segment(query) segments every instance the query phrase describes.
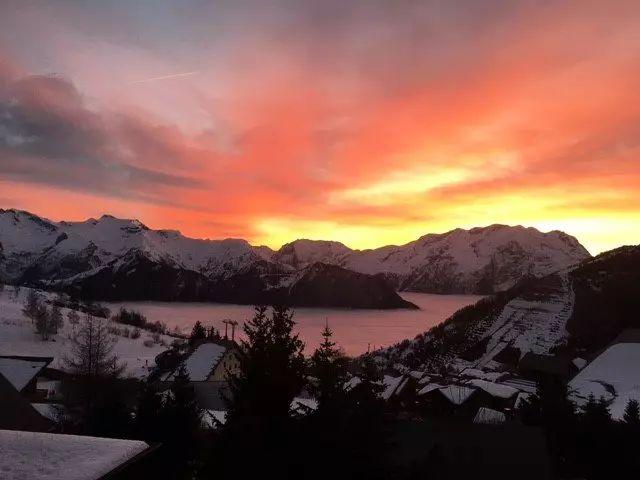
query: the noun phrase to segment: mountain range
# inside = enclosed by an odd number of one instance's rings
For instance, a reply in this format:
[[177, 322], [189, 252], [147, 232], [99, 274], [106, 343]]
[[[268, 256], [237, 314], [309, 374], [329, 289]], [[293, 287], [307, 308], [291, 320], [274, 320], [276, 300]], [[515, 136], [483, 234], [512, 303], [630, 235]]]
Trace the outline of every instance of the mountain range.
[[323, 306], [357, 308], [416, 308], [399, 296], [396, 291], [411, 291], [432, 293], [471, 293], [486, 294], [506, 290], [525, 277], [540, 277], [576, 264], [590, 256], [586, 249], [573, 237], [559, 231], [544, 233], [532, 228], [497, 225], [467, 230], [458, 229], [442, 234], [429, 234], [403, 246], [388, 246], [367, 250], [353, 250], [338, 242], [309, 240], [296, 240], [275, 250], [262, 246], [253, 246], [243, 239], [206, 240], [189, 238], [174, 230], [152, 230], [137, 220], [119, 219], [108, 215], [80, 222], [54, 222], [27, 212], [12, 209], [0, 210], [0, 281], [65, 291], [83, 298], [101, 300], [164, 300], [229, 302], [246, 304], [284, 302], [294, 306]]

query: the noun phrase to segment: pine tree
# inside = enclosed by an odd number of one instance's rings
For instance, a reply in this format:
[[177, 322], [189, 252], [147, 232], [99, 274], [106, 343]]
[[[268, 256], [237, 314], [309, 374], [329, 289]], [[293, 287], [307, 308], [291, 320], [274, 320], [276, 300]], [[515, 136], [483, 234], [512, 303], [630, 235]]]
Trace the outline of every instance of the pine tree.
[[222, 339], [218, 331], [215, 327], [212, 326], [207, 329], [206, 330], [206, 339], [207, 341], [218, 342]]
[[202, 422], [202, 412], [198, 405], [195, 392], [184, 364], [180, 364], [168, 392], [160, 417], [162, 423], [160, 435], [163, 443], [172, 456], [172, 462], [176, 471], [191, 471], [190, 466], [198, 454], [199, 441]]
[[242, 340], [238, 373], [229, 372], [229, 394], [224, 398], [227, 405], [227, 421], [216, 448], [215, 473], [218, 477], [253, 478], [257, 475], [266, 476], [275, 475], [285, 478], [294, 477], [294, 464], [301, 458], [300, 451], [302, 444], [296, 431], [297, 425], [291, 414], [291, 402], [305, 384], [305, 363], [303, 355], [304, 344], [293, 332], [294, 324], [292, 311], [284, 307], [272, 307], [269, 313], [265, 307], [256, 307], [254, 318], [244, 325], [246, 340]]
[[[349, 395], [346, 388], [348, 360], [332, 340], [333, 333], [327, 324], [322, 333], [323, 341], [314, 352], [311, 358], [310, 366], [313, 377], [310, 382], [310, 391], [318, 402], [318, 406], [315, 412], [307, 413], [301, 420], [308, 446], [303, 455], [302, 463], [315, 466], [306, 477], [319, 479], [328, 477], [337, 479], [348, 478], [352, 469], [347, 467], [352, 457], [351, 453], [353, 436], [349, 434], [351, 423], [349, 415], [353, 411], [349, 404]], [[329, 458], [332, 462], [325, 462]]]
[[582, 408], [583, 421], [589, 426], [597, 429], [606, 427], [611, 421], [611, 416], [608, 404], [603, 396], [596, 400], [593, 394], [590, 394], [586, 403]]
[[312, 371], [316, 381], [311, 387], [311, 391], [318, 402], [318, 414], [323, 417], [336, 416], [345, 405], [347, 395], [345, 386], [347, 379], [347, 359], [332, 340], [333, 333], [327, 324], [322, 333], [323, 341], [314, 352], [311, 359]]
[[627, 403], [623, 416], [623, 420], [627, 425], [635, 427], [640, 427], [640, 405], [638, 401], [639, 400], [631, 399]]
[[137, 438], [147, 441], [157, 442], [161, 440], [161, 421], [160, 417], [163, 406], [160, 395], [155, 386], [149, 382], [145, 382], [137, 402], [135, 421], [135, 433]]
[[350, 478], [378, 478], [384, 476], [382, 459], [386, 448], [387, 434], [384, 416], [385, 404], [381, 396], [384, 389], [382, 373], [372, 354], [365, 354], [362, 359], [358, 376], [361, 381], [349, 390], [349, 416], [346, 431], [351, 447], [350, 455], [351, 459], [347, 470]]
[[196, 321], [193, 327], [189, 340], [190, 344], [194, 345], [197, 341], [206, 339], [207, 334], [206, 330], [203, 326], [200, 321]]
[[292, 311], [284, 307], [272, 307], [270, 317], [266, 307], [257, 307], [254, 318], [245, 325], [244, 329], [247, 339], [242, 341], [242, 352], [239, 373], [230, 375], [229, 380], [231, 395], [227, 400], [228, 406], [228, 421], [232, 422], [236, 418], [251, 416], [281, 420], [289, 417], [291, 401], [300, 392], [305, 383], [304, 370], [305, 365], [303, 353], [304, 344], [293, 332], [294, 323]]

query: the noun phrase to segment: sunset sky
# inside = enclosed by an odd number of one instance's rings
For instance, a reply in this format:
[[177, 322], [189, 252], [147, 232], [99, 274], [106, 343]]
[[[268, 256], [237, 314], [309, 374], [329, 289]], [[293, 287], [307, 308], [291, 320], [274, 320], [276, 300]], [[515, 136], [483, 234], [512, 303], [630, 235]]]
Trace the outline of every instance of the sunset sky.
[[54, 220], [80, 220], [106, 213], [141, 220], [153, 228], [176, 228], [188, 236], [213, 238], [240, 237], [274, 247], [297, 238], [334, 239], [358, 249], [405, 242], [427, 233], [499, 223], [527, 225], [544, 230], [560, 229], [574, 235], [594, 254], [620, 245], [640, 243], [640, 1], [347, 1], [343, 0], [253, 1], [55, 1], [1, 0], [0, 5], [0, 207], [25, 209]]

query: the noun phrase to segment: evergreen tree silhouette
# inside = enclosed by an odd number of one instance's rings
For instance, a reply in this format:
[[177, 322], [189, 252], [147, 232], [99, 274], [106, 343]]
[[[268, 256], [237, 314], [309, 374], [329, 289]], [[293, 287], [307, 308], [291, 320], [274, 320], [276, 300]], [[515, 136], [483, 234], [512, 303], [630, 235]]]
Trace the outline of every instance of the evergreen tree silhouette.
[[140, 439], [146, 441], [157, 442], [161, 440], [161, 432], [162, 426], [160, 418], [163, 406], [160, 394], [154, 384], [146, 381], [138, 398], [135, 421], [135, 436]]
[[638, 401], [639, 400], [631, 399], [627, 402], [623, 416], [624, 422], [628, 425], [636, 428], [640, 427], [640, 405]]
[[280, 478], [288, 478], [301, 467], [297, 463], [302, 445], [295, 431], [296, 425], [291, 415], [291, 402], [305, 384], [305, 363], [303, 355], [304, 344], [294, 332], [293, 312], [284, 306], [273, 306], [270, 311], [265, 307], [256, 307], [254, 317], [243, 326], [246, 337], [241, 343], [241, 350], [239, 372], [229, 374], [229, 394], [224, 398], [227, 405], [227, 421], [217, 445], [215, 460], [215, 473], [222, 477], [226, 475], [238, 478], [253, 478], [257, 475], [263, 476], [276, 475]]
[[348, 360], [332, 340], [333, 333], [327, 324], [322, 333], [323, 341], [314, 352], [311, 358], [312, 370], [315, 380], [311, 387], [311, 391], [318, 402], [317, 414], [324, 418], [333, 418], [344, 410], [347, 398], [346, 385], [348, 373], [347, 369]]
[[196, 321], [192, 329], [189, 339], [189, 343], [193, 346], [196, 342], [201, 340], [205, 340], [207, 336], [207, 332], [205, 328], [200, 321]]
[[174, 471], [174, 475], [178, 475], [178, 472], [188, 476], [192, 474], [193, 461], [199, 456], [199, 449], [201, 437], [202, 413], [199, 407], [194, 390], [184, 364], [180, 364], [175, 374], [161, 411], [160, 420], [163, 424], [161, 432], [161, 440], [167, 450], [171, 452]]

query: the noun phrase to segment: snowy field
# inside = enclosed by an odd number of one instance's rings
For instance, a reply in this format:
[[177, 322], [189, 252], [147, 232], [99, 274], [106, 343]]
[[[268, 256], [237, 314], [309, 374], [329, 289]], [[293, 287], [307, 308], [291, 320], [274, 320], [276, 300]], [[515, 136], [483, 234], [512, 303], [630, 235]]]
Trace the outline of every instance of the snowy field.
[[[64, 359], [69, 353], [72, 344], [70, 338], [74, 328], [68, 321], [66, 317], [69, 310], [65, 308], [62, 309], [64, 324], [57, 334], [47, 341], [43, 341], [39, 335], [35, 333], [31, 320], [25, 317], [21, 311], [29, 289], [21, 287], [17, 299], [13, 287], [6, 286], [0, 294], [0, 355], [45, 356], [54, 357], [51, 367], [64, 369]], [[165, 344], [157, 343], [149, 332], [141, 330], [141, 336], [136, 339], [115, 335], [116, 343], [114, 351], [118, 356], [120, 361], [126, 363], [125, 375], [137, 377], [144, 377], [150, 367], [154, 366], [154, 358], [168, 347], [175, 338], [161, 334], [159, 340]], [[133, 328], [116, 323], [112, 324], [119, 328]], [[79, 312], [82, 319], [84, 314]]]
[[[321, 333], [326, 321], [334, 332], [334, 339], [349, 355], [358, 355], [366, 352], [369, 344], [373, 347], [384, 347], [417, 335], [442, 322], [462, 307], [475, 303], [482, 297], [471, 295], [442, 295], [418, 293], [399, 292], [403, 298], [419, 306], [421, 310], [356, 310], [329, 308], [295, 308], [296, 329], [305, 343], [308, 354], [322, 341]], [[162, 321], [172, 330], [176, 325], [184, 333], [190, 332], [194, 323], [199, 320], [203, 325], [214, 326], [224, 332], [223, 319], [231, 319], [240, 322], [236, 334], [240, 332], [242, 323], [253, 316], [253, 306], [243, 305], [204, 303], [155, 302], [127, 302], [110, 304], [105, 303], [113, 312], [122, 306], [140, 311], [151, 321]]]

